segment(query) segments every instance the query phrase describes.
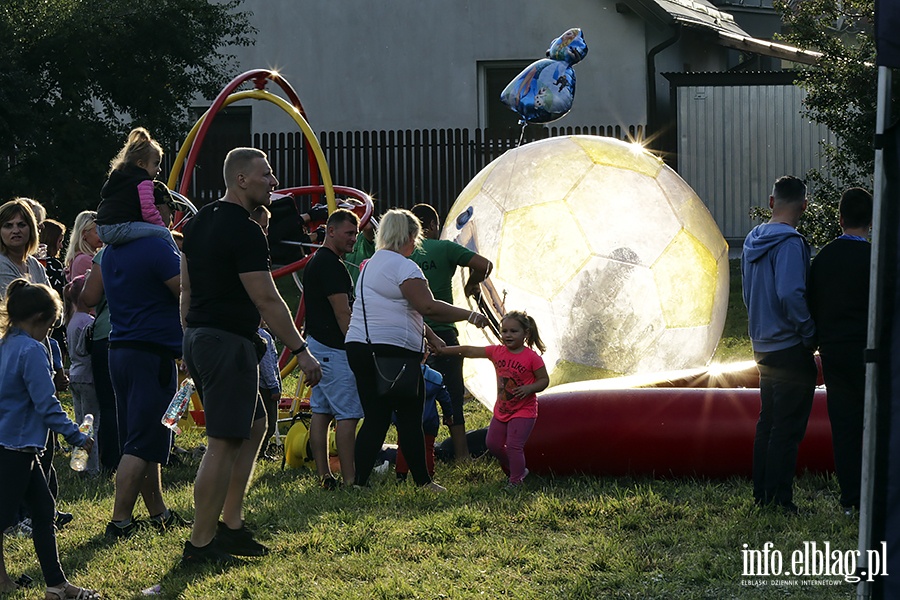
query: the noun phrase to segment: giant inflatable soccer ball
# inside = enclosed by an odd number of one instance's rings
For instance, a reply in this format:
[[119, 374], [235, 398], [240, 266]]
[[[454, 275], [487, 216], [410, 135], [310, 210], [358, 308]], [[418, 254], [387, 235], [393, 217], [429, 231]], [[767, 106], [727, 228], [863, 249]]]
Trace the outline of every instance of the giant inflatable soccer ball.
[[[483, 169], [463, 190], [447, 216], [442, 236], [467, 246], [495, 263], [489, 285], [483, 287], [483, 299], [497, 311], [526, 310], [535, 320], [547, 349], [544, 358], [553, 385], [608, 376], [693, 367], [709, 363], [724, 327], [729, 287], [728, 247], [710, 214], [690, 186], [660, 160], [639, 145], [598, 136], [570, 136], [541, 140], [507, 152]], [[493, 369], [487, 360], [465, 360], [464, 375], [468, 389], [484, 404], [492, 408], [496, 391]], [[461, 323], [460, 344], [482, 345], [500, 343], [489, 333]], [[464, 269], [453, 278], [455, 304], [475, 306], [473, 299], [463, 299]]]

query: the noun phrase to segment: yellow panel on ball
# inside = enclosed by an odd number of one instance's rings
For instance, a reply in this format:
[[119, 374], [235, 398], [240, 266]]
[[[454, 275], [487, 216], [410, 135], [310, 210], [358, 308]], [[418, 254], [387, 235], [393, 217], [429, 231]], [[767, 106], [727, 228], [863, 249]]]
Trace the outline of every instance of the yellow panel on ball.
[[689, 327], [707, 325], [711, 322], [717, 282], [717, 269], [716, 260], [709, 251], [694, 235], [682, 229], [672, 240], [664, 252], [651, 267], [654, 277], [666, 326], [670, 328]]
[[483, 193], [501, 203], [508, 210], [563, 199], [593, 165], [591, 158], [577, 145], [565, 138], [551, 138], [522, 146], [506, 153], [485, 168], [493, 169], [482, 185]]
[[592, 136], [572, 136], [572, 141], [581, 146], [594, 163], [608, 166], [626, 171], [633, 171], [655, 179], [658, 174], [665, 164], [659, 158], [647, 152], [640, 144], [625, 142], [617, 139]]
[[[553, 385], [581, 378], [698, 367], [710, 361], [724, 325], [728, 288], [727, 246], [709, 212], [688, 184], [654, 155], [635, 144], [598, 136], [570, 136], [545, 139], [506, 152], [473, 179], [451, 208], [441, 237], [457, 241], [493, 261], [495, 268], [483, 295], [497, 311], [525, 310], [534, 317], [547, 348], [544, 358]], [[496, 387], [493, 369], [488, 361], [466, 360], [463, 374], [469, 390], [488, 407], [493, 406]], [[458, 324], [461, 344], [482, 345], [499, 342], [490, 335], [467, 324]], [[453, 283], [455, 304], [475, 308], [472, 298], [462, 297], [464, 275], [457, 275]]]
[[[541, 296], [552, 297], [574, 276], [591, 256], [578, 223], [562, 202], [557, 202], [532, 206], [507, 212], [504, 217], [497, 268], [504, 273], [504, 278], [514, 281], [530, 282], [530, 289]], [[532, 259], [536, 256], [553, 256], [552, 268], [542, 270], [541, 276], [536, 278]]]

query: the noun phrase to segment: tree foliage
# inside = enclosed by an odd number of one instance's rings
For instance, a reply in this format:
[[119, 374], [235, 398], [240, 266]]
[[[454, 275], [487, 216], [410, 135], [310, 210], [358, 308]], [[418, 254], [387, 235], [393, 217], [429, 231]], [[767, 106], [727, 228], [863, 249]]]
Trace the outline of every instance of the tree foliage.
[[120, 0], [4, 0], [0, 5], [0, 200], [19, 195], [33, 196], [47, 206], [51, 216], [70, 222], [76, 213], [86, 208], [95, 208], [108, 165], [132, 125], [146, 126], [156, 138], [167, 144], [182, 139], [187, 130], [188, 110], [197, 96], [212, 98], [233, 75], [233, 56], [222, 50], [228, 46], [251, 45], [255, 31], [248, 23], [248, 13], [239, 10], [242, 0], [155, 0], [151, 3]]
[[805, 67], [799, 72], [798, 83], [806, 92], [805, 116], [827, 126], [838, 140], [837, 144], [823, 144], [825, 169], [807, 173], [810, 195], [809, 207], [799, 228], [816, 245], [822, 245], [840, 234], [838, 219], [838, 204], [841, 192], [845, 187], [858, 186], [871, 190], [874, 161], [873, 143], [877, 102], [874, 30], [874, 0], [813, 0], [791, 1], [775, 0], [776, 7], [782, 14], [787, 29], [782, 37], [787, 44], [820, 52], [824, 55], [817, 65]]

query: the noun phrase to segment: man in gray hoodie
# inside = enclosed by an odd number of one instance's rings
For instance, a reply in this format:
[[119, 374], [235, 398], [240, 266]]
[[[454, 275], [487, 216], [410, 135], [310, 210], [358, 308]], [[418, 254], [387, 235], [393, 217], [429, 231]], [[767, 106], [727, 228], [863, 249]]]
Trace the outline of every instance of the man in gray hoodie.
[[753, 476], [754, 498], [759, 506], [773, 504], [793, 513], [798, 512], [791, 495], [799, 445], [805, 434], [815, 389], [817, 369], [813, 355], [816, 345], [816, 329], [807, 304], [806, 285], [810, 262], [810, 251], [807, 240], [795, 229], [807, 204], [805, 183], [793, 176], [783, 176], [775, 182], [769, 202], [773, 217], [767, 222], [756, 226], [745, 239], [742, 254], [743, 300], [748, 309], [749, 332], [760, 375], [761, 406], [753, 448]]

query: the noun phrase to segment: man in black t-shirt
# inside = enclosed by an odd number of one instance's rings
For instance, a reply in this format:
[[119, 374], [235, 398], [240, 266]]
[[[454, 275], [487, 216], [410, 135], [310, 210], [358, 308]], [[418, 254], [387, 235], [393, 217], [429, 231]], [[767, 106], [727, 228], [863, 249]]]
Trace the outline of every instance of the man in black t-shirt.
[[849, 516], [860, 506], [863, 424], [864, 420], [865, 370], [864, 352], [867, 340], [869, 284], [871, 244], [867, 240], [873, 213], [873, 198], [867, 191], [860, 188], [850, 188], [843, 193], [839, 207], [842, 235], [825, 246], [812, 261], [809, 282], [809, 305], [819, 335], [819, 350], [827, 393], [827, 405], [831, 424], [836, 473], [841, 491], [840, 504]]
[[295, 355], [308, 382], [314, 386], [321, 377], [321, 369], [297, 329], [270, 273], [267, 241], [259, 225], [249, 218], [256, 206], [270, 204], [270, 194], [278, 183], [264, 153], [254, 148], [235, 148], [225, 157], [224, 172], [226, 192], [222, 198], [204, 207], [185, 226], [181, 302], [185, 361], [204, 404], [208, 445], [197, 474], [194, 491], [195, 519], [190, 541], [185, 542], [182, 564], [212, 563], [225, 564], [235, 563], [233, 555], [262, 556], [269, 550], [254, 539], [243, 521], [243, 501], [266, 427], [265, 410], [258, 393], [260, 341], [257, 330], [262, 315], [271, 330]]
[[305, 329], [311, 350], [321, 362], [323, 374], [320, 383], [313, 390], [310, 400], [312, 415], [310, 427], [310, 443], [318, 474], [324, 488], [335, 489], [338, 483], [330, 471], [328, 448], [330, 422], [335, 420], [335, 434], [343, 481], [349, 485], [355, 478], [354, 448], [357, 422], [364, 416], [353, 373], [349, 365], [344, 347], [344, 340], [350, 321], [353, 297], [351, 277], [341, 257], [353, 250], [358, 234], [358, 217], [347, 209], [338, 209], [327, 218], [325, 244], [317, 251], [304, 270], [303, 282], [306, 311]]

